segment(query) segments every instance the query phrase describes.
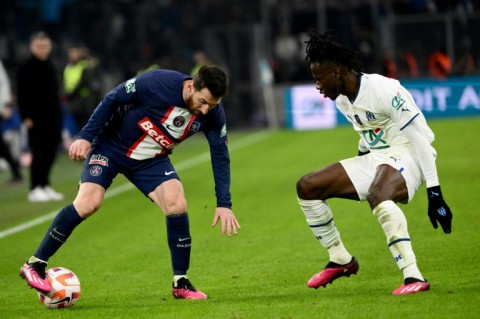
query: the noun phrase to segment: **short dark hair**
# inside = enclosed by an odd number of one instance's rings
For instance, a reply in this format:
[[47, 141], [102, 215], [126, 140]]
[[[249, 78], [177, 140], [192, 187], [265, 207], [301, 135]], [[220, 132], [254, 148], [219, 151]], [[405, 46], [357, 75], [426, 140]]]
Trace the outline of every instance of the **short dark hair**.
[[30, 42], [33, 42], [34, 40], [41, 39], [50, 39], [49, 35], [46, 32], [42, 31], [38, 31], [31, 34], [30, 38]]
[[364, 72], [364, 68], [360, 59], [359, 53], [351, 48], [333, 41], [333, 32], [327, 32], [322, 34], [313, 29], [309, 33], [310, 39], [304, 42], [307, 44], [306, 49], [306, 60], [310, 63], [316, 62], [331, 61], [345, 66], [351, 70], [359, 73]]
[[223, 97], [227, 94], [228, 90], [228, 79], [224, 71], [218, 67], [214, 65], [204, 65], [199, 69], [197, 74], [193, 78], [195, 88], [199, 91], [206, 87], [214, 97], [218, 98]]

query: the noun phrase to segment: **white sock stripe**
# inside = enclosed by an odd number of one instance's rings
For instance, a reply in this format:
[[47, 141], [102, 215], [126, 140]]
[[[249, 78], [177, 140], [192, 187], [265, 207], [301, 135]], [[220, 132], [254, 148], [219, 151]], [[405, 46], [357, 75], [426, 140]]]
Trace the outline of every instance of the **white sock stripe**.
[[318, 224], [309, 224], [309, 227], [313, 228], [326, 226], [332, 222], [333, 222], [333, 216], [330, 220], [324, 223]]
[[407, 241], [409, 242], [411, 241], [410, 238], [400, 238], [398, 239], [393, 241], [388, 244], [388, 248], [389, 247], [403, 241]]

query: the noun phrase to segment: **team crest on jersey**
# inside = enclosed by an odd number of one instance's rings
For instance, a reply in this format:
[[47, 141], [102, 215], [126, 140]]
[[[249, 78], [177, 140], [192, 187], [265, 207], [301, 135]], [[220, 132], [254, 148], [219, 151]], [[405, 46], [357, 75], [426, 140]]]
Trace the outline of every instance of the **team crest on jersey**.
[[136, 92], [136, 84], [135, 86], [136, 79], [134, 78], [132, 78], [125, 83], [125, 87], [126, 93], [131, 93]]
[[99, 165], [95, 165], [89, 168], [91, 169], [89, 171], [91, 176], [99, 176], [102, 172], [102, 167]]
[[365, 115], [368, 121], [370, 121], [376, 119], [375, 114], [369, 111], [367, 111], [366, 110]]
[[194, 120], [191, 124], [190, 129], [190, 131], [194, 133], [197, 132], [198, 132], [198, 131], [200, 127], [200, 123], [195, 121]]
[[182, 127], [185, 123], [186, 120], [185, 119], [183, 116], [176, 116], [173, 120], [173, 122], [172, 120], [174, 126], [178, 128], [178, 127]]
[[109, 161], [108, 157], [104, 156], [100, 154], [94, 154], [90, 156], [89, 164], [92, 165], [92, 164], [95, 165], [107, 166], [108, 168], [108, 161]]

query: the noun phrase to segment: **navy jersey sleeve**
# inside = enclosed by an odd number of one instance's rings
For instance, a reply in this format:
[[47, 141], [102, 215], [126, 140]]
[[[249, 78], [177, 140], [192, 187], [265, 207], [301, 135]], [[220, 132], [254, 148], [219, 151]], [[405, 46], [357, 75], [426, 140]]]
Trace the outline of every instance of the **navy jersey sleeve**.
[[230, 160], [227, 142], [226, 117], [223, 108], [223, 104], [221, 104], [209, 113], [209, 120], [206, 128], [204, 132], [207, 138], [210, 148], [211, 161], [215, 183], [215, 190], [217, 201], [217, 207], [222, 207], [231, 208], [232, 204], [231, 200], [230, 185], [231, 180], [230, 175]]
[[120, 84], [105, 95], [94, 111], [84, 128], [78, 133], [77, 137], [87, 140], [91, 142], [102, 132], [105, 126], [116, 112], [118, 108], [122, 106], [135, 104], [138, 100], [138, 97], [136, 83], [136, 79], [134, 78]]

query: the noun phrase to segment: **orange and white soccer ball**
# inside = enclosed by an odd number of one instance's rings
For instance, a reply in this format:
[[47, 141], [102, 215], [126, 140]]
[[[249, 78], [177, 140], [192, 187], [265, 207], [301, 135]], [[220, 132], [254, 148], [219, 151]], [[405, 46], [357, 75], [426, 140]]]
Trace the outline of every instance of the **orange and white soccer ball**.
[[49, 282], [53, 289], [48, 294], [37, 292], [40, 301], [45, 307], [52, 308], [63, 308], [72, 306], [79, 300], [81, 289], [79, 278], [70, 270], [62, 267], [54, 267], [46, 270], [46, 275]]

